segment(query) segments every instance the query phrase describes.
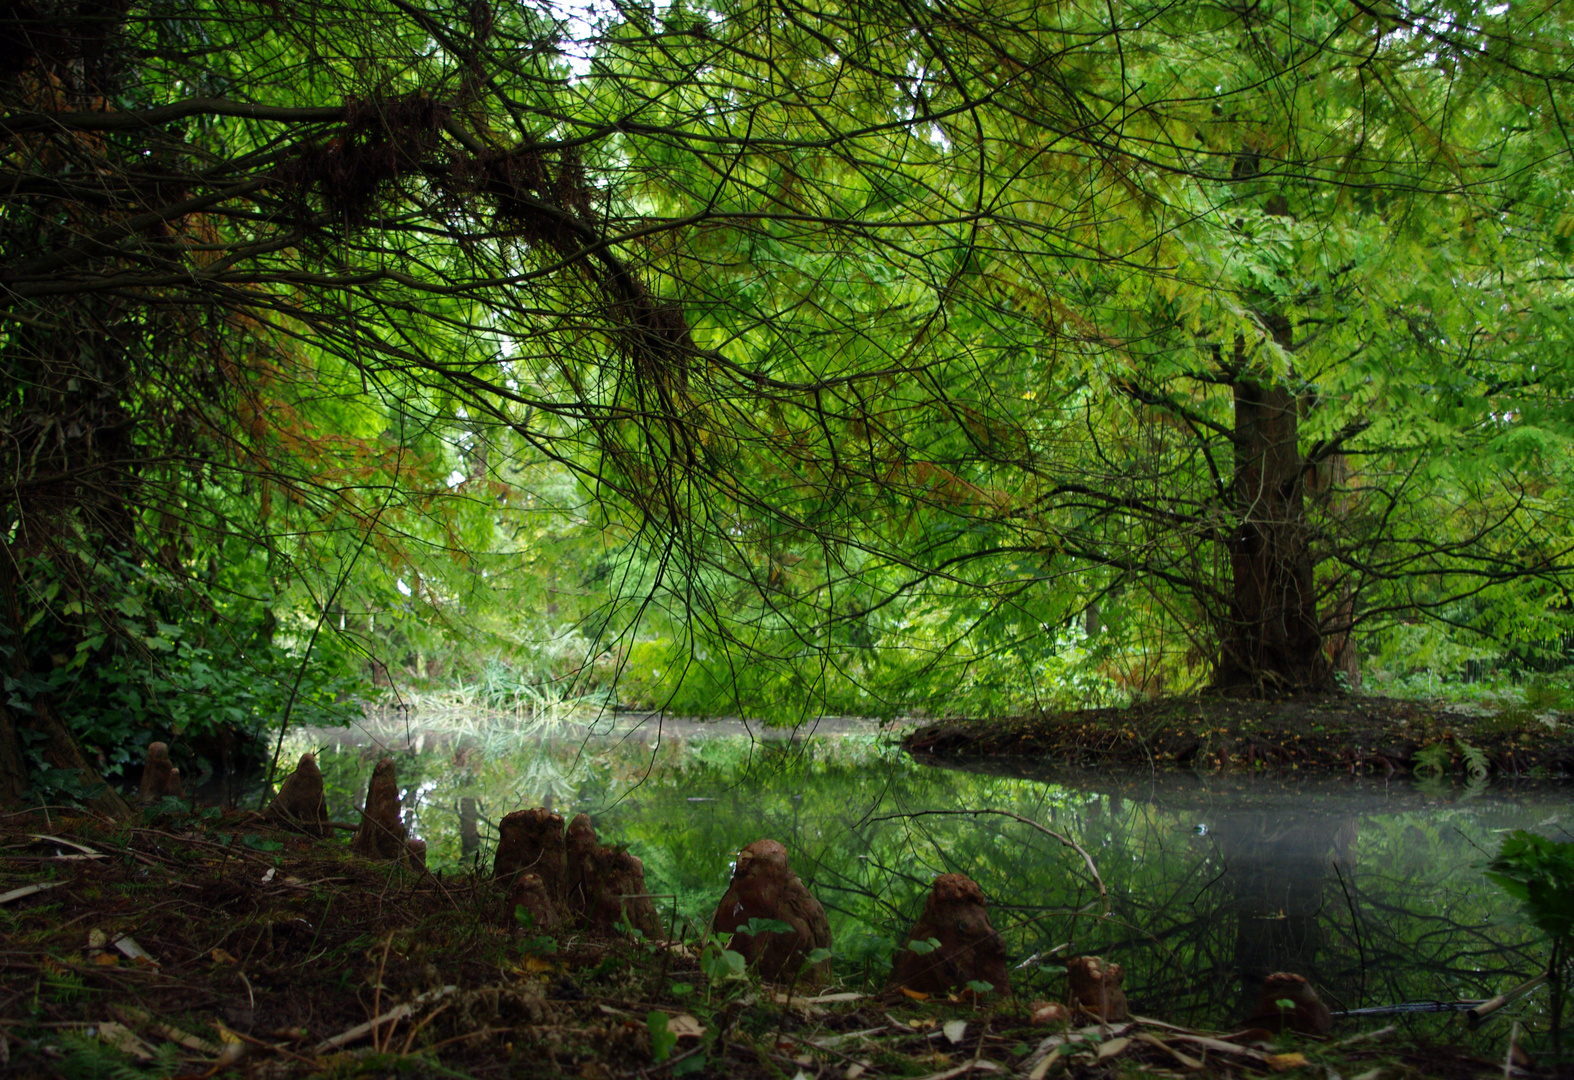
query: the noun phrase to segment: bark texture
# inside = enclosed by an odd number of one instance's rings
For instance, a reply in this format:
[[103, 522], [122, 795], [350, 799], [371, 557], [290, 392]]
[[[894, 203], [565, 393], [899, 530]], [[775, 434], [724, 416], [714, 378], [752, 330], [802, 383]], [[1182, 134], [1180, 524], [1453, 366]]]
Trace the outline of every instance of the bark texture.
[[326, 832], [328, 819], [323, 778], [314, 756], [309, 752], [303, 754], [296, 769], [283, 783], [266, 811], [267, 816], [271, 819], [319, 836]]
[[548, 893], [540, 875], [532, 872], [521, 872], [514, 879], [509, 893], [503, 925], [510, 927], [519, 925], [519, 919], [516, 909], [522, 909], [531, 918], [533, 929], [544, 930], [556, 928], [561, 920], [555, 903]]
[[[934, 995], [966, 990], [971, 982], [990, 984], [992, 993], [1010, 995], [1011, 985], [1004, 944], [989, 920], [985, 895], [973, 880], [962, 874], [943, 874], [935, 879], [920, 917], [908, 934], [907, 946], [896, 954], [891, 984]], [[913, 942], [927, 943], [936, 941], [940, 944], [928, 952], [917, 952], [912, 949]]]
[[659, 941], [664, 937], [653, 899], [648, 895], [641, 860], [623, 848], [602, 845], [585, 859], [584, 873], [587, 902], [585, 916], [589, 927], [607, 932], [620, 932], [625, 925], [641, 932], [647, 941]]
[[1332, 1028], [1333, 1019], [1330, 1011], [1303, 976], [1286, 972], [1276, 972], [1266, 976], [1256, 1008], [1247, 1023], [1276, 1031], [1288, 1029], [1299, 1033], [1320, 1036], [1328, 1034]]
[[[831, 947], [831, 931], [823, 909], [790, 868], [787, 851], [778, 841], [763, 839], [746, 846], [740, 854], [729, 888], [719, 903], [714, 918], [714, 930], [719, 934], [733, 933], [731, 948], [743, 955], [765, 980], [782, 980], [796, 977], [806, 986], [820, 985], [831, 976], [829, 959], [805, 969], [804, 961], [812, 950]], [[753, 918], [781, 920], [791, 928], [788, 932], [737, 933]]]
[[[1284, 385], [1239, 374], [1234, 378], [1234, 461], [1231, 493], [1236, 523], [1227, 539], [1231, 582], [1214, 682], [1217, 688], [1262, 694], [1324, 689], [1331, 683], [1331, 666], [1324, 652], [1306, 506], [1305, 480], [1308, 466], [1299, 446], [1300, 398]], [[1291, 334], [1288, 320], [1275, 315], [1267, 319], [1277, 344], [1288, 350]], [[1245, 344], [1237, 339], [1234, 368], [1241, 373], [1246, 367]]]
[[149, 744], [140, 787], [140, 802], [154, 802], [165, 797], [183, 797], [184, 793], [178, 769], [172, 763], [167, 745], [162, 742], [156, 741]]
[[1124, 1021], [1128, 1016], [1128, 1003], [1121, 986], [1124, 970], [1117, 964], [1109, 963], [1094, 955], [1072, 958], [1068, 963], [1068, 976], [1069, 992], [1073, 1007], [1079, 1011], [1108, 1022]]
[[407, 858], [406, 831], [402, 821], [395, 763], [391, 759], [385, 758], [377, 763], [370, 781], [365, 807], [361, 821], [352, 839], [351, 850], [365, 857], [395, 861]]
[[525, 871], [537, 874], [555, 904], [561, 904], [565, 894], [567, 868], [563, 818], [550, 810], [538, 807], [513, 812], [505, 816], [499, 824], [499, 838], [494, 860], [493, 878], [507, 887], [518, 873]]

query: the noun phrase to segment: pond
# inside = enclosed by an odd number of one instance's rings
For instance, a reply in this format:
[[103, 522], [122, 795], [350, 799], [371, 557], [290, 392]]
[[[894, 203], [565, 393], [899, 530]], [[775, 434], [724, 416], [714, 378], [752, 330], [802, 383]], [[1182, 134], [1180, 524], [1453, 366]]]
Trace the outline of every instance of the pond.
[[[1059, 999], [1064, 992], [1063, 956], [1094, 952], [1122, 964], [1133, 1012], [1185, 1024], [1228, 1028], [1245, 1016], [1266, 973], [1288, 969], [1308, 976], [1336, 1011], [1411, 1001], [1489, 997], [1543, 969], [1547, 958], [1532, 928], [1512, 921], [1513, 907], [1478, 869], [1505, 831], [1523, 827], [1569, 838], [1569, 789], [1549, 782], [1488, 787], [1351, 777], [1175, 773], [1111, 774], [1011, 760], [946, 769], [913, 761], [871, 724], [829, 720], [811, 734], [620, 716], [597, 723], [445, 724], [439, 729], [313, 731], [291, 736], [284, 760], [317, 749], [334, 820], [354, 822], [373, 763], [386, 752], [397, 761], [410, 830], [427, 841], [429, 866], [448, 874], [490, 864], [497, 819], [511, 810], [546, 804], [563, 814], [590, 813], [604, 841], [625, 844], [644, 861], [648, 887], [681, 931], [702, 931], [726, 886], [736, 851], [763, 836], [786, 844], [796, 872], [823, 903], [832, 924], [839, 977], [851, 987], [877, 986], [935, 875], [960, 871], [980, 882], [1011, 956], [1017, 993]], [[1405, 1020], [1464, 1039], [1462, 1021], [1433, 1015]], [[1025, 822], [1037, 823], [1080, 846], [1096, 864], [1107, 902], [1078, 852]], [[1515, 1012], [1545, 1030], [1543, 993]], [[1500, 1021], [1475, 1038], [1484, 1049], [1506, 1026]]]

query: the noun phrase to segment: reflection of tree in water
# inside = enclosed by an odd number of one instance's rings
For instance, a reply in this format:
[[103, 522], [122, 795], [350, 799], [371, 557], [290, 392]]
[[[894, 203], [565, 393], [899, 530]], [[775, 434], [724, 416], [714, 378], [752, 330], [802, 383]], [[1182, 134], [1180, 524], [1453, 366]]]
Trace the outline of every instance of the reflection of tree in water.
[[1338, 904], [1341, 890], [1335, 878], [1351, 865], [1350, 852], [1358, 830], [1356, 819], [1316, 814], [1297, 814], [1292, 818], [1258, 813], [1218, 817], [1212, 834], [1226, 873], [1218, 886], [1226, 895], [1220, 909], [1234, 924], [1233, 968], [1241, 984], [1235, 1011], [1244, 1017], [1257, 1002], [1265, 976], [1277, 971], [1292, 971], [1306, 976], [1315, 986], [1332, 989], [1327, 973], [1322, 966], [1324, 946], [1331, 933], [1324, 916], [1330, 903]]
[[[1507, 903], [1475, 868], [1498, 828], [1530, 827], [1566, 794], [1450, 803], [1401, 787], [1310, 790], [1300, 783], [1257, 788], [1240, 779], [1179, 777], [1169, 789], [1148, 780], [1106, 793], [1094, 789], [1119, 780], [1100, 774], [1074, 786], [1057, 777], [988, 775], [921, 767], [866, 742], [829, 742], [809, 753], [800, 746], [750, 746], [746, 740], [664, 740], [658, 754], [636, 738], [594, 746], [548, 739], [460, 754], [449, 744], [398, 756], [402, 788], [421, 793], [416, 809], [433, 868], [468, 869], [478, 853], [486, 865], [497, 817], [555, 791], [560, 812], [591, 811], [604, 835], [629, 844], [644, 861], [651, 891], [676, 894], [681, 915], [702, 926], [727, 882], [729, 861], [741, 846], [768, 835], [788, 845], [796, 872], [814, 889], [832, 918], [843, 978], [881, 978], [893, 939], [907, 930], [934, 875], [961, 871], [982, 885], [1013, 955], [1099, 953], [1121, 962], [1134, 1012], [1199, 1024], [1232, 1025], [1254, 1005], [1262, 978], [1276, 969], [1304, 973], [1334, 1008], [1490, 995], [1538, 969], [1525, 930], [1497, 924]], [[1005, 809], [1071, 835], [1094, 857], [1110, 893], [1111, 917], [1097, 919], [1097, 895], [1077, 856], [1011, 819], [954, 817], [876, 819], [917, 810]], [[337, 818], [361, 798], [376, 752], [322, 756]], [[1020, 972], [1020, 992], [1056, 996], [1064, 990], [1064, 971], [1052, 965]]]
[[[1175, 843], [1184, 822], [1171, 814], [1135, 807], [1126, 833], [1140, 839], [1146, 858], [1169, 865], [1143, 889], [1140, 867], [1119, 887], [1115, 914], [1123, 926], [1082, 943], [1086, 951], [1105, 950], [1128, 966], [1127, 988], [1135, 1010], [1224, 1025], [1244, 1018], [1257, 1003], [1264, 976], [1283, 969], [1306, 975], [1334, 1009], [1488, 996], [1538, 969], [1525, 931], [1498, 923], [1505, 904], [1473, 866], [1480, 854], [1456, 824], [1424, 811], [1350, 814], [1329, 813], [1292, 803], [1275, 811], [1215, 811], [1207, 814], [1206, 833]], [[1493, 824], [1522, 822], [1525, 812], [1511, 806], [1471, 811], [1471, 832], [1489, 835]], [[1422, 1016], [1408, 1022], [1435, 1025], [1437, 1018]]]

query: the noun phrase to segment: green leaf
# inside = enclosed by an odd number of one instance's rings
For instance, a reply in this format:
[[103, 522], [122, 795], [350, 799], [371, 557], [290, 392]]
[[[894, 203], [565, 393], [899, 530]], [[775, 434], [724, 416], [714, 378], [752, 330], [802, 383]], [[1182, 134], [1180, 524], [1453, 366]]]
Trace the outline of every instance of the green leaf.
[[705, 1051], [701, 1050], [677, 1062], [670, 1070], [670, 1074], [674, 1076], [681, 1076], [700, 1071], [704, 1069], [708, 1062], [708, 1057]]
[[793, 929], [790, 924], [778, 919], [754, 917], [738, 927], [735, 932], [753, 936], [763, 933], [794, 933]]
[[658, 1062], [666, 1061], [677, 1042], [677, 1035], [669, 1030], [669, 1019], [667, 1014], [658, 1010], [651, 1010], [647, 1016], [647, 1027], [650, 1035], [653, 1057]]
[[742, 976], [746, 969], [747, 962], [743, 955], [735, 951], [722, 948], [717, 942], [709, 942], [700, 956], [700, 968], [711, 982], [718, 982], [731, 978]]
[[1522, 904], [1532, 923], [1551, 937], [1564, 940], [1574, 938], [1574, 842], [1554, 841], [1524, 830], [1516, 830], [1505, 837], [1499, 852], [1487, 865], [1486, 875]]

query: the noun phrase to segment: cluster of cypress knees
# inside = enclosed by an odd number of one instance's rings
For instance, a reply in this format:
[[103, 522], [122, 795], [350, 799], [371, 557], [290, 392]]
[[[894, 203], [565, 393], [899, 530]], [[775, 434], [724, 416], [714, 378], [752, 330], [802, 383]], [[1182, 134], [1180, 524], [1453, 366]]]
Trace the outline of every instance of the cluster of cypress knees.
[[[589, 815], [579, 814], [569, 823], [548, 808], [513, 811], [501, 819], [492, 877], [507, 894], [504, 918], [511, 925], [522, 908], [542, 930], [574, 923], [613, 934], [637, 930], [650, 942], [664, 938], [661, 923], [645, 883], [642, 861], [622, 847], [600, 843]], [[831, 949], [831, 931], [823, 908], [791, 869], [784, 845], [762, 838], [741, 850], [728, 888], [717, 905], [712, 924], [716, 935], [732, 935], [730, 946], [764, 979], [807, 987], [823, 985], [830, 977], [830, 959], [808, 962], [814, 951]], [[922, 912], [895, 957], [889, 986], [921, 997], [965, 993], [1010, 995], [1011, 987], [1006, 948], [988, 916], [986, 899], [979, 885], [964, 874], [950, 873], [936, 877]], [[361, 821], [352, 840], [352, 850], [367, 857], [425, 866], [425, 842], [408, 836], [402, 821], [394, 761], [384, 758], [374, 768]], [[1067, 961], [1070, 1006], [1034, 1003], [1033, 1020], [1042, 1023], [1083, 1018], [1115, 1022], [1129, 1018], [1121, 966], [1094, 956], [1077, 956]], [[1249, 1024], [1322, 1036], [1330, 1030], [1333, 1016], [1303, 976], [1282, 971], [1267, 976]], [[318, 836], [330, 829], [321, 772], [309, 752], [283, 784], [264, 816]], [[162, 761], [152, 796], [181, 793], [164, 744], [149, 747], [149, 770]], [[789, 929], [746, 932], [754, 919], [779, 921]], [[142, 795], [150, 798], [146, 773]]]

